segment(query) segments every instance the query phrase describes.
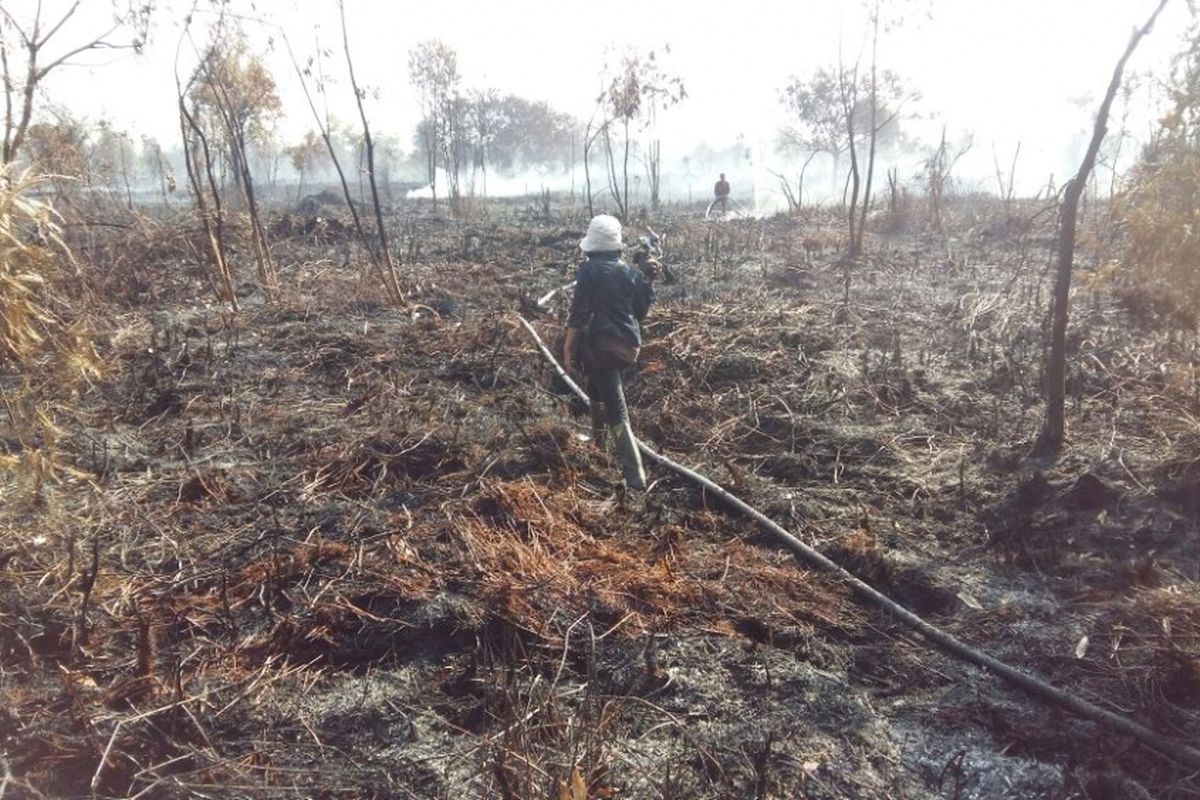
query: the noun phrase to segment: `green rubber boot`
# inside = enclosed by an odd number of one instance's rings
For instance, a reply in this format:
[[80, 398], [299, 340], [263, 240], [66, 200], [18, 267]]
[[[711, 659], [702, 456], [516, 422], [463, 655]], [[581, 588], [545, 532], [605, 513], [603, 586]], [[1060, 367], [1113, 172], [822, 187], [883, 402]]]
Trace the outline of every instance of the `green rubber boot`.
[[604, 403], [597, 401], [592, 401], [590, 408], [593, 441], [598, 448], [603, 449], [606, 442], [606, 430]]
[[646, 477], [637, 443], [632, 431], [631, 425], [627, 421], [610, 427], [610, 432], [618, 455], [620, 460], [625, 483], [628, 488], [640, 491], [646, 489]]

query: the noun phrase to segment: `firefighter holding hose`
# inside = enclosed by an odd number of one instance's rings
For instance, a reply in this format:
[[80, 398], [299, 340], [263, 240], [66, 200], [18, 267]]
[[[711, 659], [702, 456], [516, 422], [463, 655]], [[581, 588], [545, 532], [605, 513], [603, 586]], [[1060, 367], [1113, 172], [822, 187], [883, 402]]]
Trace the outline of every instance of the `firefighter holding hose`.
[[625, 484], [630, 489], [645, 490], [646, 478], [637, 443], [631, 427], [624, 395], [622, 374], [635, 364], [641, 344], [640, 324], [654, 300], [653, 281], [657, 275], [653, 258], [635, 267], [622, 261], [622, 231], [620, 222], [610, 215], [599, 215], [593, 218], [580, 247], [587, 258], [579, 270], [567, 322], [568, 328], [563, 352], [565, 369], [569, 372], [578, 367], [586, 374], [594, 438], [603, 447], [606, 429], [611, 436], [620, 461]]
[[718, 207], [723, 215], [728, 212], [728, 208], [731, 192], [731, 187], [724, 173], [720, 173], [718, 181], [714, 185], [714, 199], [712, 203], [709, 208]]

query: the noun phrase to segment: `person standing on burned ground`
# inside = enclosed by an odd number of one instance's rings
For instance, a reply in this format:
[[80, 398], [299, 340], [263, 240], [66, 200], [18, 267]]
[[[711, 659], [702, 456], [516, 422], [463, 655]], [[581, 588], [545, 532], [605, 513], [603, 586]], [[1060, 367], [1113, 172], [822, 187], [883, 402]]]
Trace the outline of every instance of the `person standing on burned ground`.
[[714, 197], [713, 204], [709, 207], [719, 207], [721, 213], [724, 214], [728, 212], [728, 206], [731, 193], [731, 187], [724, 173], [720, 173], [718, 181], [714, 185]]
[[637, 268], [622, 261], [622, 233], [620, 221], [610, 215], [597, 215], [591, 222], [580, 247], [587, 258], [579, 270], [567, 322], [568, 327], [564, 347], [564, 363], [568, 373], [579, 367], [586, 376], [594, 437], [598, 446], [604, 447], [606, 429], [611, 436], [620, 461], [625, 484], [630, 489], [645, 490], [646, 476], [630, 422], [623, 389], [623, 374], [635, 364], [641, 344], [641, 324], [655, 298], [652, 284], [656, 274], [653, 258]]

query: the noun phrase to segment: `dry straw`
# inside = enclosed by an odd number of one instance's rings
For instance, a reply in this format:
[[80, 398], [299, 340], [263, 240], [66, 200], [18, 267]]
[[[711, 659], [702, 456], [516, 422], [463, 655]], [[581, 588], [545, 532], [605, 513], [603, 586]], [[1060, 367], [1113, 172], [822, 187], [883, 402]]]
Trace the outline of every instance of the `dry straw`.
[[10, 427], [10, 438], [19, 443], [18, 453], [0, 451], [0, 469], [36, 475], [35, 484], [40, 487], [48, 464], [53, 464], [53, 442], [59, 437], [51, 409], [61, 392], [80, 378], [99, 377], [100, 361], [88, 338], [82, 335], [76, 299], [83, 294], [80, 286], [71, 284], [77, 273], [70, 252], [62, 239], [53, 208], [34, 195], [38, 186], [49, 181], [28, 171], [17, 174], [11, 165], [0, 167], [0, 379], [4, 386], [4, 420]]

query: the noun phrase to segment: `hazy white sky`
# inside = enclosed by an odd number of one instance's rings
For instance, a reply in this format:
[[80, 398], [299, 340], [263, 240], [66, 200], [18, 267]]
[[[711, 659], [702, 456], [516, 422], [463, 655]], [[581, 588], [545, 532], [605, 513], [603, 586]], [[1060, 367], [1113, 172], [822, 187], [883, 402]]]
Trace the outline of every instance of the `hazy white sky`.
[[[549, 102], [586, 118], [598, 87], [600, 66], [613, 47], [672, 48], [667, 63], [685, 79], [689, 99], [662, 117], [664, 147], [684, 150], [703, 140], [719, 147], [742, 135], [749, 146], [768, 142], [780, 120], [779, 90], [789, 77], [838, 60], [839, 49], [852, 60], [864, 40], [861, 2], [829, 0], [615, 0], [587, 3], [577, 0], [345, 0], [359, 80], [378, 91], [367, 103], [377, 129], [406, 136], [418, 117], [407, 79], [407, 50], [420, 41], [437, 36], [455, 48], [467, 85], [492, 86]], [[908, 0], [905, 23], [881, 38], [880, 63], [904, 76], [924, 96], [917, 109], [927, 118], [916, 126], [931, 135], [944, 123], [953, 131], [975, 130], [976, 148], [990, 164], [992, 142], [1004, 153], [1021, 139], [1027, 159], [1041, 151], [1051, 162], [1085, 130], [1131, 31], [1156, 5], [1148, 0]], [[183, 15], [191, 2], [160, 1], [152, 41], [144, 54], [62, 71], [46, 84], [46, 96], [85, 114], [170, 141], [177, 137], [172, 66]], [[283, 28], [304, 57], [317, 39], [331, 47], [340, 39], [334, 0], [231, 0], [232, 9]], [[1184, 0], [1173, 0], [1129, 67], [1135, 71], [1164, 68], [1191, 19]], [[282, 132], [293, 139], [312, 125], [284, 51], [267, 51], [267, 31], [255, 34], [277, 76], [289, 118]], [[17, 18], [31, 14], [36, 0], [3, 0]], [[95, 19], [109, 7], [109, 0], [84, 0], [85, 11]], [[64, 44], [85, 33], [89, 20], [81, 19], [62, 34]], [[66, 0], [42, 0], [48, 16], [67, 5]], [[351, 118], [350, 98], [345, 96], [339, 115]], [[329, 64], [340, 78], [342, 63]], [[1142, 110], [1142, 130], [1151, 118]], [[192, 64], [185, 46], [184, 69]]]

